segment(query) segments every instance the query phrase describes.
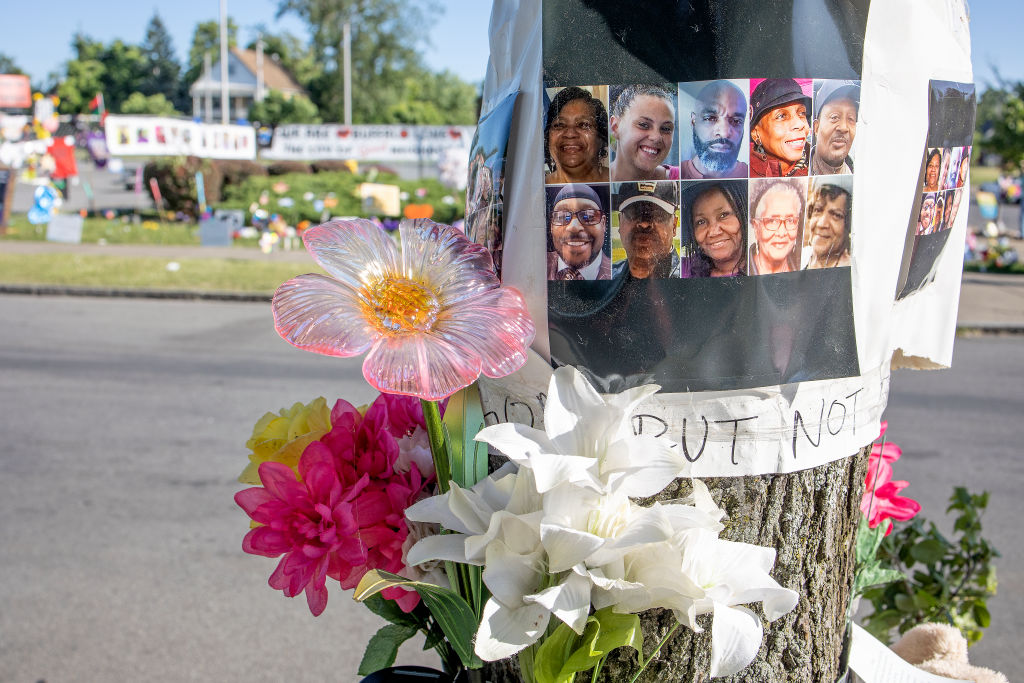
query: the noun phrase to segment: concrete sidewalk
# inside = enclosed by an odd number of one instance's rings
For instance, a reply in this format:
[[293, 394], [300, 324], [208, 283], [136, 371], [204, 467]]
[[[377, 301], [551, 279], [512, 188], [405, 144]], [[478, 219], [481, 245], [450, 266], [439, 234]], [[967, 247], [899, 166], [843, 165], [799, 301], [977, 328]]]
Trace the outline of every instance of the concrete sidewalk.
[[[1024, 333], [1024, 276], [964, 272], [957, 320], [960, 328], [989, 333]], [[66, 252], [88, 255], [100, 254], [118, 256], [133, 256], [165, 259], [169, 262], [184, 259], [207, 258], [243, 259], [273, 262], [314, 263], [304, 250], [276, 251], [266, 254], [255, 248], [140, 245], [106, 245], [84, 244], [80, 245], [24, 241], [2, 241], [0, 245], [0, 253], [19, 253], [24, 254]], [[68, 294], [72, 295], [177, 298], [259, 301], [268, 301], [270, 294], [240, 294], [228, 292], [136, 291], [39, 285], [33, 286], [0, 283], [0, 293], [41, 294]]]

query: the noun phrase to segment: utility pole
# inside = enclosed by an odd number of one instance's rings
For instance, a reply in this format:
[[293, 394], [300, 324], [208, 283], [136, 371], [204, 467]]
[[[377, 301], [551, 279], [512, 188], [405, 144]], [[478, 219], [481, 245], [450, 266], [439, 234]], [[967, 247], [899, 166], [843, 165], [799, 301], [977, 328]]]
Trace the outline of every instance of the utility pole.
[[346, 21], [343, 26], [343, 67], [344, 89], [344, 122], [346, 126], [352, 125], [351, 60], [351, 29], [350, 22]]
[[228, 125], [230, 117], [230, 107], [228, 81], [228, 50], [227, 27], [227, 0], [220, 0], [220, 67], [222, 123]]

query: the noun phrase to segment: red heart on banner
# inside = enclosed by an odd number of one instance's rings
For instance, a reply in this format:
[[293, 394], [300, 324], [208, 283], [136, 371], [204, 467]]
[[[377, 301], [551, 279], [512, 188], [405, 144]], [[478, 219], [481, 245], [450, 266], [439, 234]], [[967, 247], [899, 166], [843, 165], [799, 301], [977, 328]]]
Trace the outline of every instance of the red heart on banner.
[[403, 129], [400, 134], [402, 138], [403, 137], [404, 138], [408, 136], [408, 131]]
[[337, 133], [338, 137], [345, 138], [349, 136], [351, 132], [351, 129], [345, 128], [341, 129], [339, 129]]
[[450, 128], [448, 132], [449, 136], [454, 139], [460, 138], [462, 135], [461, 131], [458, 130], [453, 128]]

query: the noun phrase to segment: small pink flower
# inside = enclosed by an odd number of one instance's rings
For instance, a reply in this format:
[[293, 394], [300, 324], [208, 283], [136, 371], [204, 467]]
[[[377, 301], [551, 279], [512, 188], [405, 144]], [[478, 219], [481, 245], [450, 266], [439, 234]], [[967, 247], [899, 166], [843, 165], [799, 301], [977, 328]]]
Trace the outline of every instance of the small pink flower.
[[[908, 485], [908, 481], [892, 481], [893, 471], [892, 465], [902, 454], [900, 447], [893, 443], [888, 442], [883, 445], [878, 443], [874, 444], [869, 457], [868, 470], [866, 477], [866, 490], [862, 498], [861, 509], [868, 521], [870, 528], [875, 528], [884, 521], [887, 525], [886, 536], [890, 534], [893, 526], [890, 519], [905, 521], [912, 519], [921, 509], [920, 504], [915, 500], [897, 495]], [[887, 422], [883, 422], [879, 437], [883, 436], [887, 428]]]
[[[282, 558], [270, 579], [270, 585], [291, 598], [304, 591], [311, 613], [319, 616], [327, 604], [326, 578], [334, 578], [344, 588], [354, 588], [367, 570], [377, 568], [396, 573], [404, 572], [403, 545], [409, 533], [404, 514], [406, 508], [430, 494], [434, 480], [431, 472], [425, 475], [414, 463], [401, 472], [394, 467], [401, 453], [393, 429], [409, 430], [409, 420], [415, 421], [414, 398], [381, 396], [362, 415], [349, 403], [339, 400], [332, 411], [332, 430], [306, 448], [299, 461], [298, 474], [280, 463], [266, 462], [258, 470], [263, 485], [236, 493], [235, 500], [257, 524], [244, 538], [243, 551], [253, 554]], [[417, 593], [394, 587], [383, 592], [384, 597], [394, 599], [404, 611], [411, 611], [420, 600]], [[388, 418], [392, 412], [397, 418], [394, 426]]]
[[400, 222], [402, 249], [379, 227], [367, 220], [333, 221], [304, 231], [303, 240], [312, 257], [330, 276], [306, 273], [283, 284], [274, 295], [273, 304], [276, 331], [290, 344], [322, 354], [349, 357], [368, 352], [362, 368], [365, 380], [382, 392], [415, 396], [427, 400], [439, 400], [472, 383], [481, 373], [498, 378], [520, 369], [536, 332], [519, 291], [499, 285], [489, 253], [456, 229], [424, 219]]

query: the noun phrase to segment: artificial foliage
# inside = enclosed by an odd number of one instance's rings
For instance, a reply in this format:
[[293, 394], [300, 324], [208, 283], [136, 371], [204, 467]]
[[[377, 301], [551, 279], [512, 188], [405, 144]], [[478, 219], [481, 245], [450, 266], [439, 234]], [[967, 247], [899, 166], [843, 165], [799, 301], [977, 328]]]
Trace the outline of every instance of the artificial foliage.
[[964, 634], [970, 644], [978, 642], [991, 621], [986, 601], [996, 593], [997, 583], [994, 559], [1000, 556], [998, 551], [982, 534], [982, 518], [989, 499], [989, 493], [973, 494], [963, 487], [955, 487], [946, 512], [954, 514], [953, 535], [949, 538], [931, 521], [918, 517], [909, 523], [896, 525], [896, 530], [881, 541], [877, 556], [879, 564], [897, 572], [899, 579], [865, 590], [864, 597], [871, 602], [874, 611], [863, 620], [864, 627], [881, 640], [891, 643], [894, 630], [901, 635], [919, 623], [936, 622], [953, 624]]

